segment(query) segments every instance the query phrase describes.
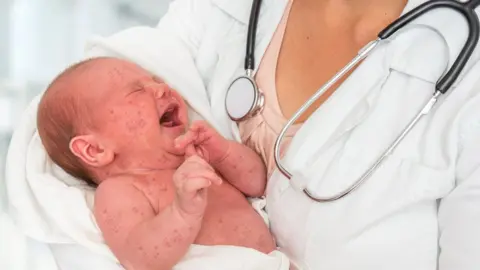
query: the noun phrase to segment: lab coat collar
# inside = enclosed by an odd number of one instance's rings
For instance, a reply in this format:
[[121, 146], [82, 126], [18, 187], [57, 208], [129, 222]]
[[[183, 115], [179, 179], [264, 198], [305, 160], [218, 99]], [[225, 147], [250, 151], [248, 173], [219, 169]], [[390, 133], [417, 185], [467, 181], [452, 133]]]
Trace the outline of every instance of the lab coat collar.
[[[252, 5], [254, 0], [242, 0], [238, 1], [226, 0], [212, 0], [212, 3], [235, 19], [243, 24], [247, 25], [249, 22], [250, 14]], [[260, 11], [260, 18], [262, 18], [263, 13], [268, 10], [274, 6], [278, 7], [283, 10], [286, 4], [290, 0], [262, 0]]]

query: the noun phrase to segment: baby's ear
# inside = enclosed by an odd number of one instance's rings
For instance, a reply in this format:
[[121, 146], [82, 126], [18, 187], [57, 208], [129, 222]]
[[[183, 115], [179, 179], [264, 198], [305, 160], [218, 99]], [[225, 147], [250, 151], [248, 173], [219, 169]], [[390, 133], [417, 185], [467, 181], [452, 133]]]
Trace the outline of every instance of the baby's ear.
[[75, 137], [71, 139], [69, 146], [71, 152], [85, 163], [90, 166], [95, 167], [101, 167], [105, 166], [109, 164], [113, 161], [114, 157], [114, 153], [109, 149], [101, 145], [94, 135], [81, 135]]

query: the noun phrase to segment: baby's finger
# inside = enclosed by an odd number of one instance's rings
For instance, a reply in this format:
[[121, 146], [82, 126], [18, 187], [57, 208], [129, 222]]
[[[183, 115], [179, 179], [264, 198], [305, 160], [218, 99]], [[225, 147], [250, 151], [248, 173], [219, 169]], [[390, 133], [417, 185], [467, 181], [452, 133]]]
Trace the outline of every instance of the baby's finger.
[[194, 142], [196, 138], [196, 134], [193, 132], [188, 132], [185, 134], [180, 136], [175, 139], [175, 147], [179, 149], [183, 149]]
[[208, 187], [211, 185], [211, 181], [207, 178], [203, 177], [198, 177], [192, 176], [194, 177], [189, 178], [187, 182], [185, 184], [184, 182], [183, 191], [186, 193], [194, 193], [200, 190]]
[[[214, 170], [206, 169], [208, 170], [199, 170], [195, 172], [190, 175], [191, 178], [196, 178], [201, 177], [199, 178], [204, 178], [208, 179], [211, 183], [218, 185], [220, 185], [222, 182], [223, 181], [219, 176]], [[188, 179], [187, 181], [187, 186], [188, 184]]]
[[194, 122], [190, 128], [191, 132], [196, 134], [195, 141], [196, 143], [200, 144], [209, 139], [210, 136], [211, 138], [211, 130], [209, 126], [203, 121], [196, 121], [198, 122]]
[[195, 154], [188, 157], [185, 162], [182, 166], [192, 171], [201, 171], [203, 170], [214, 171], [214, 170], [210, 164], [201, 156], [197, 153], [195, 148]]
[[197, 156], [197, 152], [193, 144], [188, 144], [185, 149], [185, 155], [188, 157]]
[[206, 125], [205, 121], [199, 120], [195, 121], [191, 124], [190, 130], [196, 132], [206, 129], [207, 125]]
[[213, 174], [211, 178], [209, 178], [212, 183], [216, 185], [221, 185], [223, 181], [223, 179], [216, 173]]

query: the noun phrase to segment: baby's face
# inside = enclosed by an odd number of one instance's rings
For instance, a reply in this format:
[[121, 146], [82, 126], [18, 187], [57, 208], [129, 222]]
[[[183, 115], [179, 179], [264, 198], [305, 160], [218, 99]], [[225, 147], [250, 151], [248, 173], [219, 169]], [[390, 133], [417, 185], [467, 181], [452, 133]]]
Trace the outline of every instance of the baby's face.
[[184, 133], [188, 124], [187, 107], [181, 96], [160, 79], [153, 76], [137, 66], [126, 62], [118, 65], [106, 74], [110, 79], [102, 100], [104, 104], [98, 119], [102, 123], [100, 135], [104, 138], [108, 138], [109, 147], [117, 153], [129, 154], [133, 157], [139, 156], [146, 159], [145, 163], [152, 164], [151, 159], [157, 159], [160, 164], [167, 167], [177, 167], [184, 155], [174, 148], [174, 140], [180, 135]]

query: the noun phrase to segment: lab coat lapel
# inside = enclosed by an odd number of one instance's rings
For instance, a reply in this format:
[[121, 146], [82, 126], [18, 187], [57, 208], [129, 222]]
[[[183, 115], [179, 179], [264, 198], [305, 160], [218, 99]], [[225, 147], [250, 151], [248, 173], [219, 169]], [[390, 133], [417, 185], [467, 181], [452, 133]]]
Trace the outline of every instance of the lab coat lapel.
[[[402, 73], [415, 78], [435, 84], [447, 67], [451, 66], [462, 48], [468, 33], [463, 17], [453, 10], [438, 9], [419, 18], [400, 31], [365, 60], [321, 107], [312, 115], [298, 132], [291, 144], [284, 160], [293, 171], [300, 171], [308, 168], [318, 154], [325, 150], [341, 137], [360, 124], [367, 116], [375, 102], [375, 97], [378, 91], [389, 91], [381, 88], [391, 70]], [[478, 49], [473, 55], [462, 73], [465, 74], [479, 58]], [[425, 1], [409, 1], [403, 13], [407, 12]], [[411, 98], [421, 99], [421, 95], [429, 95], [429, 93], [411, 93]], [[454, 85], [455, 87], [461, 79], [461, 75]], [[421, 89], [433, 93], [433, 89]]]
[[[455, 10], [442, 8], [438, 8], [424, 14], [406, 26], [392, 37], [404, 35], [402, 33], [409, 32], [408, 37], [396, 43], [404, 47], [403, 53], [397, 52], [397, 59], [393, 59], [392, 68], [404, 72], [409, 75], [420, 78], [430, 82], [437, 82], [442, 73], [452, 66], [458, 55], [462, 49], [468, 36], [468, 26], [465, 20], [461, 14]], [[461, 74], [452, 86], [457, 86], [463, 77], [472, 67], [480, 57], [479, 45], [473, 53]], [[402, 15], [416, 7], [428, 1], [426, 0], [410, 0], [407, 4]], [[412, 59], [416, 61], [416, 66], [409, 63]], [[480, 10], [478, 7], [475, 12], [480, 15]], [[425, 30], [431, 31], [425, 35]], [[443, 43], [443, 49], [438, 45]], [[441, 72], [437, 68], [442, 68]]]
[[299, 166], [308, 166], [314, 160], [309, 159], [316, 153], [325, 149], [358, 125], [368, 114], [375, 101], [376, 94], [380, 89], [382, 84], [388, 75], [388, 67], [386, 66], [385, 51], [385, 47], [381, 46], [369, 56], [338, 88], [331, 97], [314, 112], [304, 124], [293, 139], [289, 148], [285, 156], [285, 161], [291, 164], [293, 170], [301, 170], [294, 164], [299, 164]]

